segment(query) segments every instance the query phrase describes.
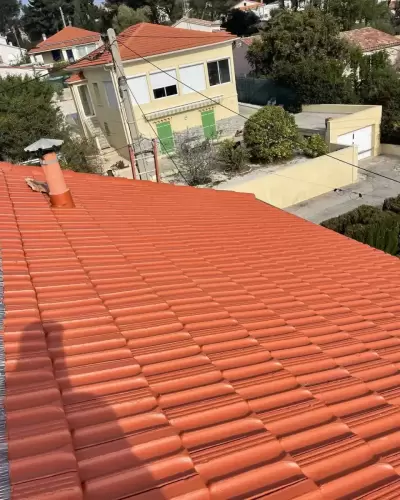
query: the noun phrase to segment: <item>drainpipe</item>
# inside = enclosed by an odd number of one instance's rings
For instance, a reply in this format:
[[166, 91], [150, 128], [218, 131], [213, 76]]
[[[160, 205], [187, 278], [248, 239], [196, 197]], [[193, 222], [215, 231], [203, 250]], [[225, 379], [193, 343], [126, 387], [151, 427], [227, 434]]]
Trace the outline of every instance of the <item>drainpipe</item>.
[[40, 140], [23, 149], [28, 152], [37, 153], [40, 158], [40, 162], [43, 168], [45, 176], [49, 189], [49, 193], [51, 205], [56, 208], [74, 208], [75, 206], [69, 189], [66, 184], [62, 170], [58, 160], [56, 152], [63, 143], [63, 140], [49, 139], [40, 139]]

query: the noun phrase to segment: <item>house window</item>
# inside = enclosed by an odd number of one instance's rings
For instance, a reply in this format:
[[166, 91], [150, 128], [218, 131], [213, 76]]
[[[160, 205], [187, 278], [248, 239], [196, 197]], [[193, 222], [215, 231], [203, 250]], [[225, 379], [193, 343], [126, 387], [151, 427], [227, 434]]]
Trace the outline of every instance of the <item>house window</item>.
[[98, 83], [94, 82], [96, 83], [93, 83], [93, 87], [95, 98], [96, 103], [97, 105], [101, 105], [102, 104], [100, 92]]
[[150, 74], [150, 80], [153, 93], [155, 99], [158, 99], [178, 94], [177, 85], [176, 74], [176, 70], [169, 70], [169, 71]]
[[139, 76], [127, 79], [128, 85], [130, 90], [133, 95], [132, 105], [149, 103], [150, 101], [149, 89], [148, 88], [147, 79], [145, 75], [141, 75], [143, 76]]
[[61, 50], [52, 50], [51, 52], [53, 60], [53, 61], [57, 62], [62, 60], [62, 54]]
[[181, 67], [179, 69], [180, 76], [180, 80], [183, 84], [182, 89], [183, 94], [188, 94], [193, 92], [205, 90], [206, 86], [204, 67], [203, 62], [198, 64]]
[[107, 100], [109, 107], [114, 108], [118, 108], [118, 102], [113, 83], [110, 81], [105, 81], [107, 82], [103, 82], [107, 99]]
[[88, 90], [87, 85], [79, 85], [78, 90], [80, 97], [85, 116], [87, 117], [95, 115], [90, 95]]
[[225, 83], [230, 82], [229, 59], [222, 59], [224, 60], [215, 61], [207, 63], [209, 80], [210, 86], [213, 86]]
[[76, 49], [77, 54], [78, 58], [79, 59], [86, 56], [94, 50], [96, 49], [96, 45], [94, 44], [89, 44], [87, 45], [77, 46]]

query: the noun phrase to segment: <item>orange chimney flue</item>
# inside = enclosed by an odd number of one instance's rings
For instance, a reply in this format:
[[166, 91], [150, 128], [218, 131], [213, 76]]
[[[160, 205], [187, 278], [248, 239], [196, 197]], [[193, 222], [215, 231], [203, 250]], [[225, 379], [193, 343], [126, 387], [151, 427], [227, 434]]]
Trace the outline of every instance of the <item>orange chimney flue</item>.
[[71, 193], [66, 184], [62, 170], [58, 160], [57, 155], [55, 150], [62, 145], [63, 141], [51, 139], [42, 139], [24, 149], [26, 151], [39, 153], [41, 160], [41, 164], [43, 168], [46, 180], [48, 186], [51, 205], [58, 208], [74, 208], [75, 206]]

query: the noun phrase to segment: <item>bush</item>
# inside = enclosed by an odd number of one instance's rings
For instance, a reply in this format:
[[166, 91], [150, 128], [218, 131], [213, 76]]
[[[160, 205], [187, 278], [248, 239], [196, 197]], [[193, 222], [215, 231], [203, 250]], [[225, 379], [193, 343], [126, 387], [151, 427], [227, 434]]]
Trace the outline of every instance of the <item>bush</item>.
[[215, 153], [212, 141], [208, 139], [200, 141], [192, 139], [187, 135], [177, 143], [176, 156], [176, 162], [181, 173], [188, 185], [193, 186], [209, 183], [212, 179], [211, 175], [213, 170], [213, 166], [215, 162]]
[[129, 166], [125, 164], [124, 161], [120, 160], [118, 161], [112, 165], [110, 167], [111, 170], [116, 170], [123, 169], [128, 167]]
[[328, 220], [321, 223], [322, 226], [383, 251], [390, 254], [395, 255], [399, 253], [399, 245], [400, 219], [397, 214], [379, 209], [380, 208], [367, 205], [362, 205], [356, 209], [337, 217]]
[[228, 172], [239, 172], [243, 170], [246, 166], [249, 160], [249, 156], [248, 151], [233, 139], [226, 139], [219, 144], [218, 151], [218, 159], [224, 164], [223, 169]]
[[328, 147], [324, 139], [318, 134], [315, 134], [309, 137], [304, 138], [301, 144], [302, 150], [306, 157], [315, 158], [324, 155], [328, 153]]
[[60, 153], [60, 163], [62, 168], [84, 173], [102, 174], [102, 163], [94, 140], [84, 138], [76, 136], [75, 137], [67, 136], [64, 143], [61, 148]]
[[288, 159], [292, 157], [295, 148], [298, 143], [298, 132], [294, 117], [279, 106], [265, 106], [249, 118], [245, 124], [244, 131], [244, 141], [249, 150], [252, 160], [258, 162], [265, 162], [269, 163], [275, 161]]

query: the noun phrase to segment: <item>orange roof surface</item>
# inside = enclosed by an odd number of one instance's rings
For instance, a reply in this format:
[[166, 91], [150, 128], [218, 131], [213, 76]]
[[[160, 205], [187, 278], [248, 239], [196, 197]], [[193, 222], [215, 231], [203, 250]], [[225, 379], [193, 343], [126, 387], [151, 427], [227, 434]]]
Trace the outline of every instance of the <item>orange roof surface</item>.
[[239, 7], [239, 10], [245, 11], [249, 10], [253, 10], [258, 9], [263, 6], [265, 6], [265, 4], [263, 3], [252, 3], [252, 4], [244, 6]]
[[346, 39], [351, 43], [358, 45], [363, 51], [368, 51], [386, 48], [393, 46], [400, 45], [400, 40], [394, 36], [376, 29], [369, 27], [342, 32], [341, 36]]
[[4, 330], [0, 335], [5, 347], [6, 386], [5, 403], [11, 496], [12, 500], [187, 500], [266, 499], [270, 500], [381, 499], [400, 499], [400, 260], [256, 200], [251, 195], [65, 172], [77, 209], [51, 209], [45, 196], [28, 188], [24, 179], [28, 176], [43, 180], [41, 168], [0, 165], [0, 229], [5, 311]]
[[77, 83], [82, 81], [86, 81], [86, 80], [82, 72], [81, 72], [72, 75], [64, 81], [69, 84]]
[[[122, 60], [132, 60], [137, 59], [141, 56], [145, 57], [214, 44], [229, 40], [235, 40], [237, 37], [225, 32], [209, 32], [176, 28], [168, 26], [146, 23], [141, 23], [130, 27], [120, 34], [117, 38]], [[68, 69], [75, 69], [84, 68], [90, 66], [106, 64], [111, 62], [111, 56], [109, 51], [104, 51], [104, 48], [99, 48], [86, 57], [68, 67]]]
[[57, 33], [56, 34], [41, 42], [34, 48], [29, 51], [29, 54], [44, 52], [67, 47], [89, 43], [93, 43], [99, 41], [101, 37], [100, 33], [95, 32], [71, 26], [67, 26]]

